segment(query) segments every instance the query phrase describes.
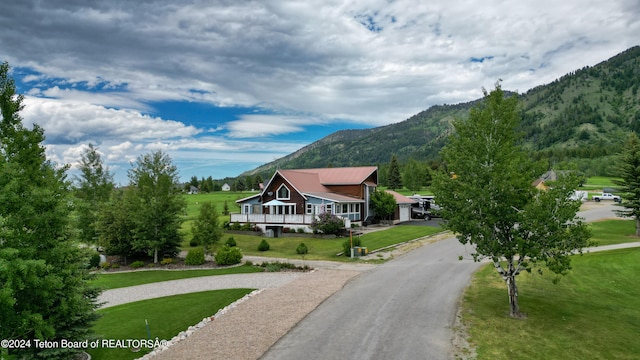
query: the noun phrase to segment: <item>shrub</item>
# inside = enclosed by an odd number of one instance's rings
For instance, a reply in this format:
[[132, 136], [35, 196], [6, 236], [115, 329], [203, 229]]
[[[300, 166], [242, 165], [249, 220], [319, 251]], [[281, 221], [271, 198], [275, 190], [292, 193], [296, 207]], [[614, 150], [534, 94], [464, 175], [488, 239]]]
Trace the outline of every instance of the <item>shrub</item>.
[[129, 265], [132, 268], [140, 268], [144, 266], [145, 265], [143, 261], [138, 260], [133, 262]]
[[167, 265], [172, 263], [173, 261], [173, 259], [171, 258], [163, 258], [161, 262], [159, 263], [162, 265]]
[[190, 249], [185, 259], [185, 264], [188, 265], [200, 265], [204, 264], [205, 260], [205, 256], [204, 251], [202, 248], [193, 248], [195, 249]]
[[236, 242], [233, 237], [229, 237], [226, 242], [225, 245], [229, 246], [230, 247], [235, 247], [237, 245]]
[[232, 265], [240, 263], [242, 259], [242, 253], [240, 249], [236, 247], [230, 247], [226, 245], [221, 248], [218, 251], [215, 255], [215, 260], [217, 264], [222, 266], [227, 265]]
[[97, 268], [100, 264], [100, 255], [97, 253], [95, 253], [91, 255], [89, 262], [89, 268]]
[[268, 251], [270, 247], [269, 243], [264, 239], [263, 238], [258, 247], [259, 252], [260, 251]]
[[319, 232], [326, 234], [338, 234], [344, 227], [344, 223], [342, 219], [328, 212], [318, 215], [316, 219], [315, 217], [310, 225], [315, 234]]
[[106, 270], [110, 268], [114, 268], [118, 267], [116, 263], [112, 264], [108, 262], [105, 262], [101, 264], [100, 265], [101, 268]]
[[300, 255], [304, 255], [308, 253], [308, 249], [306, 245], [304, 243], [300, 243], [296, 249], [296, 253]]
[[299, 228], [295, 231], [297, 231], [297, 233], [301, 233], [301, 234], [305, 233], [305, 229], [303, 228]]
[[[351, 242], [350, 240], [346, 240], [343, 244], [343, 252], [345, 256], [350, 257], [351, 255]], [[352, 241], [353, 243], [353, 247], [360, 246], [361, 246], [361, 239], [358, 237], [354, 237]]]
[[199, 241], [198, 243], [197, 239], [191, 239], [189, 244], [191, 247], [195, 247], [199, 245]]

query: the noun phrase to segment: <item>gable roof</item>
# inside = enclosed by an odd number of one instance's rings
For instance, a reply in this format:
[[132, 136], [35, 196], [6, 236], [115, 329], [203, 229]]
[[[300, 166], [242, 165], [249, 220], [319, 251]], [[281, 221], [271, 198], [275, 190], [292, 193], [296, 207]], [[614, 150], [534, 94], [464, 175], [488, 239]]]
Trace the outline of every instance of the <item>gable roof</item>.
[[326, 186], [337, 185], [356, 185], [364, 183], [369, 177], [377, 171], [377, 167], [372, 166], [366, 167], [319, 168], [311, 169], [301, 169], [277, 170], [267, 184], [264, 187], [262, 192], [267, 191], [274, 179], [279, 175], [287, 181], [296, 191], [304, 196], [307, 195], [340, 201], [341, 200], [346, 201], [353, 198], [342, 195], [335, 194]]
[[390, 193], [394, 198], [397, 204], [413, 204], [418, 203], [418, 201], [409, 197], [403, 195], [391, 190], [385, 190], [385, 192]]

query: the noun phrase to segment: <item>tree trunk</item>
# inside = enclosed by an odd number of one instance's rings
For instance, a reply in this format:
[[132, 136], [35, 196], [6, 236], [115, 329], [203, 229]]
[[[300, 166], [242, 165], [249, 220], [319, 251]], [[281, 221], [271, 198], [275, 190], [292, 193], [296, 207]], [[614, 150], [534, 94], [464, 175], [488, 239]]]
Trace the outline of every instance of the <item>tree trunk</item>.
[[636, 234], [634, 234], [638, 237], [640, 237], [640, 219], [636, 219]]
[[516, 281], [516, 276], [517, 274], [514, 266], [513, 261], [509, 261], [508, 265], [508, 269], [505, 280], [507, 284], [508, 290], [509, 299], [510, 307], [510, 316], [516, 318], [521, 316], [518, 303], [518, 295]]
[[158, 250], [156, 247], [154, 250], [154, 264], [157, 264], [158, 262]]

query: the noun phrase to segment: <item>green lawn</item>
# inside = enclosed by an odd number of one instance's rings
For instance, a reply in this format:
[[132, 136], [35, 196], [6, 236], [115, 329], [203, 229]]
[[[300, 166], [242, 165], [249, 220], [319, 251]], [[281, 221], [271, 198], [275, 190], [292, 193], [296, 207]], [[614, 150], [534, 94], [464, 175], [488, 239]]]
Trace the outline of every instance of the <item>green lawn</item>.
[[583, 187], [584, 189], [589, 190], [601, 190], [606, 187], [607, 188], [615, 188], [616, 186], [612, 180], [618, 179], [613, 177], [594, 176], [587, 179]]
[[[640, 353], [640, 343], [636, 340], [640, 331], [640, 289], [637, 285], [637, 276], [640, 272], [640, 248], [628, 249], [577, 255], [572, 258], [572, 270], [555, 285], [551, 281], [554, 276], [547, 271], [543, 275], [524, 273], [517, 277], [520, 309], [527, 315], [526, 319], [518, 320], [510, 319], [506, 285], [491, 265], [484, 266], [475, 276], [463, 297], [462, 306], [463, 321], [480, 359], [636, 359]], [[611, 220], [591, 224], [595, 238], [602, 245], [639, 240], [627, 235], [634, 230], [631, 221]]]
[[112, 289], [157, 282], [181, 279], [205, 276], [222, 275], [260, 272], [265, 271], [258, 267], [247, 265], [226, 268], [220, 269], [209, 269], [187, 270], [178, 271], [176, 270], [151, 270], [145, 271], [106, 273], [98, 274], [93, 283], [104, 289]]
[[[344, 256], [335, 256], [342, 251], [342, 244], [349, 239], [349, 237], [330, 239], [291, 237], [269, 238], [259, 236], [236, 234], [229, 234], [224, 237], [223, 241], [232, 236], [237, 241], [237, 246], [241, 248], [244, 255], [277, 257], [296, 259], [302, 258], [295, 251], [297, 246], [303, 241], [310, 251], [305, 257], [306, 260], [326, 260], [349, 261], [358, 261]], [[418, 226], [404, 225], [402, 226], [392, 226], [387, 229], [374, 232], [361, 236], [362, 246], [367, 247], [369, 251], [375, 250], [390, 245], [400, 243], [436, 233], [443, 230], [438, 227]], [[258, 251], [258, 245], [262, 239], [266, 239], [270, 246], [270, 250], [265, 252]]]
[[598, 246], [640, 241], [640, 238], [635, 236], [635, 220], [608, 220], [591, 223], [590, 225], [593, 235], [592, 240], [596, 241]]
[[[219, 310], [250, 293], [253, 289], [229, 289], [200, 292], [141, 301], [117, 306], [97, 311], [102, 316], [93, 327], [95, 334], [103, 339], [125, 340], [130, 339], [148, 339], [147, 329], [144, 321], [148, 321], [151, 339], [169, 340], [180, 332], [208, 317], [213, 315]], [[93, 359], [106, 360], [122, 360], [139, 358], [151, 350], [145, 348], [139, 352], [133, 352], [128, 349], [99, 348], [88, 351]]]

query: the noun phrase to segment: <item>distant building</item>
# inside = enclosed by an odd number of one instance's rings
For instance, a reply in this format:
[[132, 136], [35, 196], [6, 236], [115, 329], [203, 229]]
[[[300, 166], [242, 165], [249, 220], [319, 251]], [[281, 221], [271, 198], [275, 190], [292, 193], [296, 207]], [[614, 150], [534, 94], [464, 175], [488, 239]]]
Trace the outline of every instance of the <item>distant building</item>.
[[230, 185], [227, 183], [226, 183], [222, 185], [221, 190], [224, 191], [230, 191], [231, 189]]

